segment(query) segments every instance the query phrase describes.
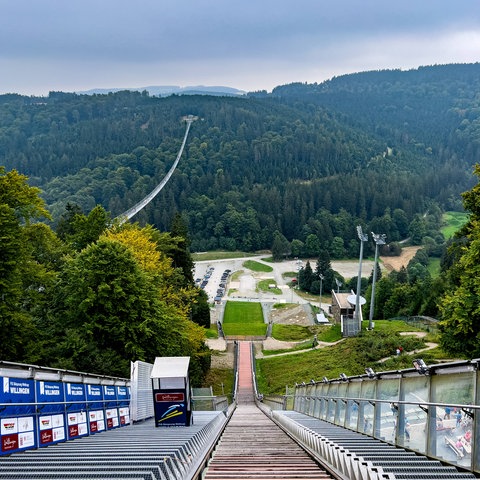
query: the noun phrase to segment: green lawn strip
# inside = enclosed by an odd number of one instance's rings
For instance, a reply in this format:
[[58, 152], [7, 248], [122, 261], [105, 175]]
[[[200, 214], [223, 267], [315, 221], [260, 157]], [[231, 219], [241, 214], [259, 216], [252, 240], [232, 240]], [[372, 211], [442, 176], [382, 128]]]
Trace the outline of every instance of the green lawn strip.
[[[281, 289], [277, 287], [275, 279], [262, 279], [264, 280], [260, 280], [257, 284], [257, 289], [261, 291], [279, 295], [283, 293]], [[274, 287], [269, 287], [274, 284]]]
[[312, 343], [315, 335], [317, 335], [317, 340], [330, 343], [338, 341], [342, 338], [339, 325], [329, 326], [308, 326], [290, 325], [274, 324], [272, 327], [272, 337], [278, 340], [282, 341], [299, 342], [291, 348], [287, 349], [263, 350], [263, 354], [266, 356], [312, 348]]
[[243, 266], [248, 269], [257, 272], [271, 272], [273, 271], [273, 267], [264, 264], [256, 261], [254, 260], [245, 260], [247, 261], [243, 262]]
[[228, 301], [225, 308], [223, 324], [223, 330], [226, 335], [233, 335], [258, 336], [265, 335], [267, 325], [264, 323], [261, 305], [259, 302], [238, 302]]
[[228, 395], [231, 400], [231, 394], [232, 394], [234, 379], [234, 373], [233, 369], [225, 369], [213, 368], [215, 369], [210, 369], [203, 383], [204, 387], [212, 387], [213, 393], [215, 395]]
[[225, 260], [246, 257], [258, 256], [254, 253], [248, 253], [237, 251], [233, 252], [219, 251], [212, 251], [210, 252], [192, 253], [192, 260], [195, 262], [202, 261]]
[[218, 329], [216, 325], [215, 326], [211, 326], [211, 327], [205, 330], [205, 335], [207, 339], [217, 339], [218, 337]]
[[303, 341], [313, 337], [316, 332], [315, 326], [309, 326], [277, 324], [274, 323], [272, 326], [272, 337], [277, 340], [282, 341], [287, 341], [291, 342], [298, 341]]

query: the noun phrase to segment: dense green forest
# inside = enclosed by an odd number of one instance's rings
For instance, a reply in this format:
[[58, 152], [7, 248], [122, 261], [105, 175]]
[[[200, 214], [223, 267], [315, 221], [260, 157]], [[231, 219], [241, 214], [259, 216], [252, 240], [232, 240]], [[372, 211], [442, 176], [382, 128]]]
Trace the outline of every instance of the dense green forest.
[[[9, 342], [0, 342], [0, 359], [127, 376], [129, 360], [151, 360], [158, 355], [192, 355], [192, 379], [198, 385], [209, 366], [210, 354], [204, 343], [204, 327], [209, 325], [209, 309], [204, 292], [193, 286], [191, 251], [214, 249], [271, 250], [275, 259], [289, 255], [319, 258], [317, 264], [298, 277], [306, 290], [319, 293], [319, 272], [324, 275], [323, 291], [334, 288], [330, 259], [358, 255], [357, 225], [387, 236], [381, 254], [397, 254], [404, 239], [423, 247], [407, 268], [378, 279], [374, 318], [389, 318], [399, 315], [431, 315], [441, 319], [443, 349], [472, 357], [480, 355], [477, 299], [480, 294], [478, 268], [480, 199], [478, 158], [480, 137], [480, 64], [427, 67], [410, 71], [380, 71], [339, 77], [319, 85], [295, 84], [278, 87], [272, 93], [254, 92], [242, 98], [201, 96], [150, 97], [147, 93], [124, 92], [93, 96], [53, 92], [46, 98], [0, 95], [0, 331]], [[172, 165], [186, 129], [181, 117], [196, 115], [184, 156], [167, 186], [131, 225], [113, 220], [151, 191]], [[464, 209], [470, 214], [467, 224], [447, 243], [440, 230], [443, 211]], [[440, 257], [441, 275], [432, 279], [427, 267], [431, 256]], [[371, 279], [363, 279], [361, 293], [370, 298]], [[374, 242], [366, 242], [364, 255], [373, 254]]]
[[80, 206], [85, 213], [100, 204], [115, 217], [140, 200], [158, 184], [173, 163], [183, 137], [184, 125], [181, 120], [186, 113], [196, 115], [201, 119], [193, 124], [184, 156], [167, 186], [148, 207], [134, 219], [166, 231], [176, 213], [181, 212], [188, 224], [193, 252], [221, 248], [253, 251], [272, 247], [275, 231], [292, 243], [295, 254], [316, 255], [326, 248], [333, 258], [357, 255], [356, 225], [360, 223], [368, 229], [385, 233], [389, 242], [398, 241], [417, 231], [423, 215], [431, 209], [461, 210], [461, 193], [473, 185], [473, 166], [478, 158], [480, 134], [478, 116], [480, 97], [480, 64], [425, 67], [410, 71], [381, 71], [342, 76], [320, 84], [295, 84], [276, 87], [271, 94], [256, 92], [241, 98], [202, 96], [151, 97], [146, 93], [124, 91], [106, 95], [79, 95], [52, 91], [47, 98], [26, 97], [13, 94], [0, 96], [0, 162], [9, 170], [14, 168], [28, 176], [31, 184], [40, 187], [55, 226], [68, 204]]

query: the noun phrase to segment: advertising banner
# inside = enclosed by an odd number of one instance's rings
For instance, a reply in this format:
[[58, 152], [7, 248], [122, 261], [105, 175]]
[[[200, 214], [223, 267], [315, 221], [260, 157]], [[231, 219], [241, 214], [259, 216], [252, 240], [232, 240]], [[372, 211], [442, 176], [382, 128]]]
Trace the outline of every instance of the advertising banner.
[[120, 426], [122, 426], [130, 424], [130, 411], [129, 407], [130, 397], [130, 387], [122, 386], [116, 386], [117, 399], [119, 408], [119, 416]]
[[26, 416], [24, 417], [20, 417], [0, 418], [0, 435], [1, 445], [0, 454], [10, 454], [14, 452], [36, 447], [35, 436], [35, 421], [34, 416]]
[[107, 429], [111, 429], [116, 428], [120, 426], [120, 423], [118, 413], [118, 409], [116, 408], [107, 408], [106, 410], [105, 408], [106, 423]]
[[35, 392], [33, 380], [7, 377], [0, 377], [1, 384], [0, 395], [0, 403], [9, 405], [3, 405], [0, 409], [0, 454], [8, 454], [27, 449], [36, 447], [35, 432]]
[[185, 400], [185, 392], [177, 391], [159, 391], [153, 390], [154, 398], [154, 402], [156, 426], [183, 426], [188, 425], [187, 420], [187, 410]]
[[115, 428], [120, 426], [118, 411], [118, 406], [117, 399], [116, 390], [115, 386], [105, 385], [103, 387], [103, 395], [105, 408], [105, 412], [107, 423], [107, 429]]
[[65, 425], [65, 392], [64, 384], [60, 382], [44, 381], [36, 381], [36, 395], [39, 415], [38, 418], [38, 439], [40, 447], [66, 440]]
[[38, 432], [39, 446], [41, 447], [67, 440], [66, 439], [65, 428], [65, 417], [64, 413], [57, 413], [59, 414], [43, 415], [38, 415]]
[[93, 410], [89, 411], [89, 417], [88, 421], [89, 431], [90, 434], [94, 434], [106, 430], [104, 415], [104, 409], [100, 410]]
[[72, 439], [80, 437], [88, 434], [87, 418], [86, 411], [86, 398], [85, 385], [72, 383], [67, 383], [65, 391], [66, 410], [67, 410], [66, 416], [67, 420], [67, 438]]
[[0, 414], [2, 417], [11, 416], [18, 416], [36, 413], [35, 412], [35, 396], [34, 381], [29, 379], [22, 379], [7, 377], [0, 377], [2, 384], [2, 388], [0, 391], [0, 404], [11, 403], [13, 406], [6, 406], [2, 410]]
[[59, 413], [64, 411], [64, 407], [63, 403], [65, 399], [64, 384], [60, 382], [44, 381], [36, 381], [36, 387], [37, 403], [43, 405], [39, 406], [42, 413]]
[[82, 411], [86, 410], [86, 400], [85, 385], [72, 383], [67, 383], [65, 390], [65, 400], [67, 403], [66, 407], [68, 412], [73, 412]]
[[98, 385], [92, 385], [88, 384], [90, 385], [86, 385], [86, 391], [88, 404], [89, 418], [89, 429], [90, 433], [95, 433], [103, 431], [106, 429], [105, 417], [104, 412], [104, 408], [103, 393], [102, 386]]
[[68, 439], [74, 439], [88, 434], [87, 417], [85, 410], [84, 412], [71, 412], [67, 413], [67, 419]]

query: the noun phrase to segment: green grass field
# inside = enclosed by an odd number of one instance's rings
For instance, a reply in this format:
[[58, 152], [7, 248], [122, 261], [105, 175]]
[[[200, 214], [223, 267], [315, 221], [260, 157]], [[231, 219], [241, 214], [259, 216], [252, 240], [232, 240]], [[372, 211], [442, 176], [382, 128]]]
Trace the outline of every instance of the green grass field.
[[[257, 360], [257, 379], [259, 383], [259, 391], [265, 394], [272, 393], [284, 393], [286, 385], [291, 386], [296, 382], [315, 380], [320, 380], [325, 376], [329, 378], [338, 378], [341, 372], [349, 376], [365, 373], [365, 368], [370, 367], [377, 371], [387, 371], [412, 367], [412, 361], [418, 354], [408, 356], [407, 352], [424, 348], [426, 341], [435, 342], [435, 337], [430, 334], [423, 338], [419, 338], [413, 334], [405, 336], [399, 333], [404, 332], [413, 332], [421, 330], [401, 321], [381, 321], [375, 320], [375, 330], [371, 331], [362, 330], [361, 335], [351, 338], [345, 338], [338, 344], [313, 350], [309, 348], [310, 340], [303, 342], [294, 349], [304, 349], [297, 354], [272, 356], [273, 352], [268, 352], [266, 357]], [[421, 353], [422, 358], [428, 363], [435, 363], [446, 358], [444, 353], [438, 347]], [[402, 346], [405, 353], [396, 357], [395, 351], [398, 346]], [[388, 361], [377, 363], [382, 359], [389, 357]], [[338, 326], [325, 330], [333, 332]], [[326, 341], [319, 335], [318, 340]], [[339, 338], [335, 335], [331, 341]], [[369, 322], [364, 322], [365, 328]]]
[[221, 260], [225, 260], [246, 257], [251, 257], [257, 255], [253, 253], [248, 253], [237, 251], [233, 252], [225, 251], [209, 251], [211, 252], [192, 253], [192, 257], [193, 261], [206, 261]]
[[226, 335], [255, 336], [261, 336], [265, 335], [267, 326], [264, 322], [261, 304], [257, 302], [238, 302], [228, 301], [225, 308], [223, 324], [223, 330]]
[[468, 220], [468, 214], [464, 212], [456, 212], [450, 211], [444, 213], [443, 218], [444, 225], [441, 230], [441, 231], [445, 238], [448, 239], [452, 237]]
[[246, 260], [243, 264], [244, 267], [253, 271], [258, 272], [271, 272], [273, 271], [273, 267], [264, 264], [256, 261], [254, 260]]
[[[278, 294], [278, 295], [282, 294], [282, 290], [276, 286], [276, 280], [272, 278], [273, 279], [268, 279], [260, 280], [257, 284], [257, 290], [274, 294]], [[270, 285], [275, 285], [275, 287], [271, 288], [270, 289]]]

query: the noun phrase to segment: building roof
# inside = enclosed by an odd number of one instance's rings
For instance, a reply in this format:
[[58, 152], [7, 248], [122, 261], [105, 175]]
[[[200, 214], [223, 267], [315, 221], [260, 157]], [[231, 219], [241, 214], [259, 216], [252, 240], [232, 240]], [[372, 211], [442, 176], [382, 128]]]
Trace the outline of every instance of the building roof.
[[353, 294], [351, 293], [338, 293], [334, 291], [332, 291], [333, 294], [336, 299], [338, 306], [342, 309], [346, 309], [355, 310], [355, 304], [350, 303], [347, 299]]
[[151, 373], [151, 378], [186, 378], [188, 375], [188, 370], [190, 359], [190, 357], [156, 357]]

